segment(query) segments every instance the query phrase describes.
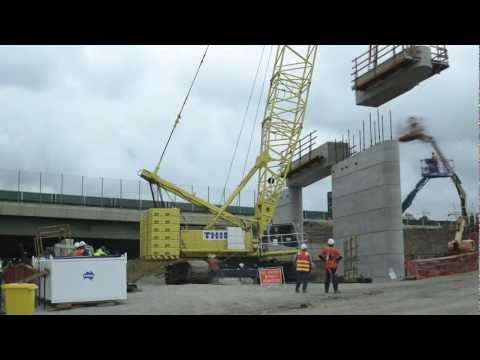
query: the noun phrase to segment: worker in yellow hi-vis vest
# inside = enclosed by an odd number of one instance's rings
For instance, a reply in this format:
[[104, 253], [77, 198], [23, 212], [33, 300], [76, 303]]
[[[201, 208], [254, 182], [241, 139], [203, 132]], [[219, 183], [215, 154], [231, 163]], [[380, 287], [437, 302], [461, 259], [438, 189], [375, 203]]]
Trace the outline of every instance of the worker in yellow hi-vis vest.
[[108, 254], [106, 250], [105, 246], [103, 246], [99, 248], [95, 251], [94, 256], [107, 256]]
[[303, 293], [306, 293], [307, 289], [308, 282], [311, 271], [313, 267], [313, 262], [310, 253], [308, 252], [308, 248], [306, 244], [301, 244], [301, 250], [296, 256], [295, 260], [297, 275], [297, 279], [295, 291], [299, 294], [299, 288], [302, 283], [302, 289]]

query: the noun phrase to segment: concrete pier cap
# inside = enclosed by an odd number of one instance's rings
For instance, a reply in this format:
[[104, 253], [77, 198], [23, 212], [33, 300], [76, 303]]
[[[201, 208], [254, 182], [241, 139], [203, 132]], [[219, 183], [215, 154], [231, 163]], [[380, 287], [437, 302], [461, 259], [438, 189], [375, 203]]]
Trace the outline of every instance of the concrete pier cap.
[[425, 80], [449, 67], [446, 49], [421, 45], [416, 46], [408, 47], [401, 51], [392, 53], [390, 57], [378, 64], [373, 64], [370, 70], [357, 76], [354, 80], [353, 90], [355, 90], [356, 96], [356, 104], [361, 106], [374, 107], [378, 107], [399, 96], [411, 90]]

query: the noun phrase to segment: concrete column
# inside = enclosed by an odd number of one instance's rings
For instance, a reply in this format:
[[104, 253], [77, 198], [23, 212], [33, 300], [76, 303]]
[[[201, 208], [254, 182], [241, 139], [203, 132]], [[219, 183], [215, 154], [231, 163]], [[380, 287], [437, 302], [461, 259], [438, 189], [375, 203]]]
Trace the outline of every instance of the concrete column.
[[288, 190], [290, 197], [290, 202], [291, 222], [295, 225], [296, 229], [299, 233], [303, 233], [303, 204], [302, 191], [302, 187], [289, 187]]
[[294, 224], [296, 229], [299, 233], [303, 233], [303, 210], [302, 187], [290, 186], [283, 192], [279, 200], [275, 215], [273, 219], [273, 224]]
[[[356, 266], [359, 275], [371, 278], [375, 281], [390, 281], [389, 272], [392, 268], [399, 279], [404, 277], [404, 249], [401, 204], [399, 153], [398, 143], [394, 141], [385, 141], [335, 165], [332, 172], [333, 226], [333, 235], [339, 248], [343, 251], [343, 243], [352, 239], [358, 243], [358, 253]], [[344, 274], [343, 263], [338, 272]]]

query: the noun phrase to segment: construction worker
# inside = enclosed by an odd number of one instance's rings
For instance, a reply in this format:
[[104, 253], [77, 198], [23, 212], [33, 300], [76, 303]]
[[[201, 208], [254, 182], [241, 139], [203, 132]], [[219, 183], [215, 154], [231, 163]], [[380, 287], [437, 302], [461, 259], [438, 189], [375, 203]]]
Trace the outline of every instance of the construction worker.
[[336, 274], [337, 266], [339, 262], [342, 258], [340, 251], [334, 247], [335, 243], [334, 239], [330, 238], [327, 242], [328, 246], [321, 249], [319, 257], [325, 264], [326, 275], [325, 280], [325, 293], [329, 292], [330, 283], [333, 283], [334, 292], [337, 293], [338, 291], [338, 282]]
[[301, 251], [296, 254], [295, 260], [297, 275], [297, 279], [295, 291], [299, 293], [300, 284], [302, 284], [302, 290], [305, 294], [307, 290], [308, 281], [311, 271], [313, 267], [313, 262], [307, 246], [304, 242], [301, 246]]
[[208, 262], [210, 270], [212, 274], [212, 281], [216, 282], [218, 279], [220, 275], [221, 270], [220, 269], [220, 263], [215, 254], [210, 254], [209, 253], [207, 262]]
[[95, 251], [94, 256], [106, 256], [109, 254], [106, 252], [106, 248], [103, 246], [99, 248]]
[[94, 248], [90, 245], [86, 243], [83, 241], [82, 241], [79, 243], [85, 247], [85, 256], [94, 256]]
[[438, 172], [438, 159], [435, 153], [433, 151], [432, 154], [431, 161], [431, 165], [432, 167], [431, 172]]
[[75, 252], [74, 250], [73, 256], [86, 256], [85, 245], [85, 243], [82, 244], [81, 242], [75, 242], [74, 246], [75, 248]]

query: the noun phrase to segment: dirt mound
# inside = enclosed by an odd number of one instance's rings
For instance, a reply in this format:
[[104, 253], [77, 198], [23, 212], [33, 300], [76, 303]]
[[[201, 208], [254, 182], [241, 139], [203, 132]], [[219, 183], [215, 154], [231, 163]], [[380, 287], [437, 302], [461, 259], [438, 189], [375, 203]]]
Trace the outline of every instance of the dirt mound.
[[129, 283], [135, 283], [139, 280], [146, 276], [153, 275], [159, 275], [164, 273], [165, 267], [169, 264], [166, 262], [152, 261], [136, 259], [134, 260], [129, 260], [127, 264], [127, 278]]

